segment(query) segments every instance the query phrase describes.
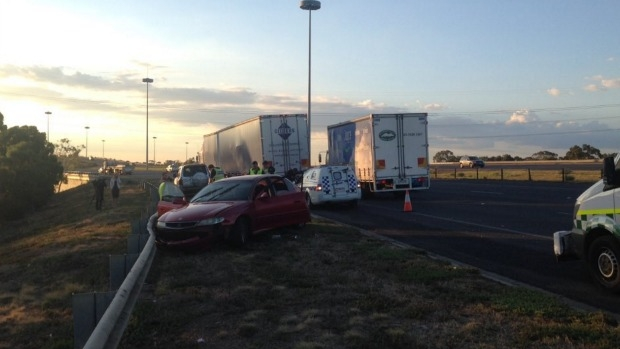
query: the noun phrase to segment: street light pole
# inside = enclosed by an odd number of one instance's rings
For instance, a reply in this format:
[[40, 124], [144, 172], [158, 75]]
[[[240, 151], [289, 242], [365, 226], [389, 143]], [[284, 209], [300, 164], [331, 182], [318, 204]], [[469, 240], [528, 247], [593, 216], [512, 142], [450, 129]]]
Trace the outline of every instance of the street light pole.
[[188, 156], [187, 158], [188, 147], [188, 143], [186, 140], [185, 145], [186, 145], [185, 150], [185, 162], [187, 162]]
[[313, 10], [318, 10], [322, 7], [320, 1], [310, 0], [302, 0], [299, 5], [302, 10], [308, 10], [309, 14], [309, 19], [308, 54], [308, 95], [307, 118], [308, 147], [309, 154], [311, 154], [311, 14]]
[[156, 163], [156, 141], [157, 137], [155, 136], [151, 137], [153, 138], [153, 148], [154, 156], [153, 160], [154, 162], [154, 166]]
[[47, 142], [49, 142], [49, 129], [50, 119], [50, 115], [53, 114], [49, 111], [46, 111], [45, 113], [47, 116]]
[[148, 128], [149, 107], [149, 83], [153, 83], [153, 79], [147, 77], [142, 79], [142, 83], [146, 83], [146, 133], [146, 170], [148, 171], [149, 162], [148, 155], [149, 154], [148, 147], [148, 141], [149, 137], [148, 134], [149, 126]]
[[86, 152], [86, 158], [88, 158], [88, 131], [90, 128], [89, 126], [85, 126], [86, 138], [86, 144], [85, 148]]
[[102, 159], [105, 159], [105, 140], [102, 140]]

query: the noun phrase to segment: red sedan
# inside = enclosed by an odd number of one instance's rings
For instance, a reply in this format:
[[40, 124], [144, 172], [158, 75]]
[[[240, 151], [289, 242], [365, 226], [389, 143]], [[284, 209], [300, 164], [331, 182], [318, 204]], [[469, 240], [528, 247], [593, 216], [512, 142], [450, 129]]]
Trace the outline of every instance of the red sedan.
[[217, 238], [222, 237], [238, 246], [244, 245], [250, 236], [274, 229], [289, 226], [301, 226], [310, 221], [310, 213], [303, 192], [286, 178], [276, 175], [247, 175], [227, 178], [211, 183], [196, 194], [186, 206], [163, 213], [157, 220], [155, 234], [158, 245], [188, 247]]

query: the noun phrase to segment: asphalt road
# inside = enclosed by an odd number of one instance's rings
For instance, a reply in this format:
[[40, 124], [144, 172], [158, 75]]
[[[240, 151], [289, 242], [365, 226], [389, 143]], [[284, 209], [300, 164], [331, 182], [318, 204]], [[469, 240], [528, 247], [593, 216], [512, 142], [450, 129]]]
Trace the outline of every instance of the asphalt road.
[[584, 264], [580, 261], [568, 262], [557, 262], [553, 253], [552, 232], [571, 229], [574, 200], [591, 184], [460, 180], [433, 180], [429, 190], [411, 192], [413, 212], [403, 212], [404, 195], [383, 194], [362, 201], [356, 210], [344, 207], [328, 207], [313, 209], [315, 214], [368, 230], [428, 251], [528, 285], [534, 286], [611, 313], [620, 314], [620, 295], [611, 294], [598, 288], [590, 279]]

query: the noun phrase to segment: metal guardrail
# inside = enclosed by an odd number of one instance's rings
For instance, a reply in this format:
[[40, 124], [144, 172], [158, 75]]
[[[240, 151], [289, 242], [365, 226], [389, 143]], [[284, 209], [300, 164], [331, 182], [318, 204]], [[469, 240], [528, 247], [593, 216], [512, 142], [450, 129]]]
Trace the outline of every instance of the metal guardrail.
[[[149, 221], [146, 227], [149, 233], [149, 238], [135, 263], [117, 291], [113, 299], [85, 344], [83, 348], [88, 349], [112, 349], [117, 348], [131, 315], [134, 306], [141, 292], [144, 282], [149, 271], [156, 252], [154, 232], [152, 230], [152, 222], [157, 219], [157, 213], [150, 216]], [[151, 184], [145, 181], [145, 187], [150, 187], [152, 198], [153, 192], [157, 189]]]

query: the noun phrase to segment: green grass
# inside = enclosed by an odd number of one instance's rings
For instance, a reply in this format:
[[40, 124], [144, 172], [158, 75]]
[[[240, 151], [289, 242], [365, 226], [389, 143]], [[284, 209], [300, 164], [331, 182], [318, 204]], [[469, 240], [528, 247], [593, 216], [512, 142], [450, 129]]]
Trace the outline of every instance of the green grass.
[[575, 311], [555, 298], [524, 288], [512, 288], [483, 278], [477, 270], [459, 267], [432, 259], [416, 249], [405, 249], [361, 235], [358, 231], [324, 221], [316, 220], [303, 229], [278, 232], [280, 238], [263, 238], [240, 250], [218, 243], [206, 252], [189, 254], [167, 251], [158, 253], [148, 282], [150, 289], [138, 304], [122, 344], [124, 348], [176, 347], [251, 348], [576, 348], [617, 348], [620, 344], [620, 334], [615, 321], [599, 313], [583, 313]]
[[106, 192], [103, 211], [95, 211], [92, 198], [95, 189], [89, 184], [57, 194], [44, 209], [22, 220], [0, 224], [0, 304], [0, 348], [73, 348], [73, 326], [71, 303], [73, 293], [84, 293], [96, 291], [107, 291], [109, 277], [108, 258], [109, 254], [122, 254], [126, 252], [127, 236], [131, 231], [131, 222], [139, 218], [144, 211], [148, 200], [148, 193], [142, 190], [137, 179], [124, 179], [118, 207], [111, 207], [110, 193]]

